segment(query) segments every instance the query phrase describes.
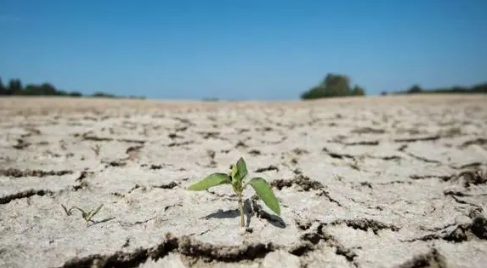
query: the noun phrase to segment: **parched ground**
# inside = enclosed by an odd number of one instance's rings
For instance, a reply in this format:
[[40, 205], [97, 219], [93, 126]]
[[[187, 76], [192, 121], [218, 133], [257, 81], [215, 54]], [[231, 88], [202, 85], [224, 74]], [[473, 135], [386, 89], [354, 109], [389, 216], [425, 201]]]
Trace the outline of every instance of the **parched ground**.
[[[161, 101], [33, 98], [0, 98], [0, 267], [144, 267], [399, 267], [485, 267], [487, 260], [487, 96], [445, 96], [428, 96], [333, 99], [307, 102], [175, 102]], [[242, 156], [246, 161], [250, 172], [249, 177], [260, 175], [270, 182], [281, 204], [281, 218], [275, 215], [247, 188], [245, 209], [248, 232], [241, 231], [236, 199], [228, 185], [197, 193], [185, 190], [188, 185], [213, 172], [225, 171]], [[102, 204], [102, 208], [88, 225], [76, 209], [69, 216], [63, 208], [79, 207], [88, 211]]]

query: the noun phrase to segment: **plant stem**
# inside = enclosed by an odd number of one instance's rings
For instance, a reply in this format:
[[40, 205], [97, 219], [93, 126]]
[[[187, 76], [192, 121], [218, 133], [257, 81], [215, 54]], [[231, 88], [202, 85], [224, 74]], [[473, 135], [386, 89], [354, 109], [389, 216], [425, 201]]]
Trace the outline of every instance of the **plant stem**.
[[243, 208], [243, 202], [242, 198], [243, 194], [242, 193], [238, 193], [238, 201], [240, 213], [241, 225], [241, 227], [245, 227], [244, 213]]

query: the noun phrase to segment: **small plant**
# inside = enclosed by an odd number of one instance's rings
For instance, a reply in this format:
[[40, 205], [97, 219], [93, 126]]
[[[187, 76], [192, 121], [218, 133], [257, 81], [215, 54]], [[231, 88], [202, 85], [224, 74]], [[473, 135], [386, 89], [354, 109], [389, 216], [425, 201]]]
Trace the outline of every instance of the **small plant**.
[[256, 177], [243, 184], [243, 181], [248, 172], [244, 159], [240, 158], [235, 165], [230, 166], [231, 170], [229, 174], [221, 173], [214, 173], [209, 175], [200, 181], [188, 187], [188, 190], [199, 191], [208, 189], [217, 186], [227, 184], [231, 184], [234, 191], [238, 198], [238, 202], [242, 227], [245, 227], [243, 208], [243, 192], [248, 185], [252, 186], [260, 199], [274, 212], [278, 215], [280, 215], [280, 207], [277, 199], [267, 181], [260, 177]]
[[102, 204], [95, 209], [88, 212], [86, 212], [82, 209], [78, 207], [74, 206], [69, 209], [69, 210], [63, 205], [61, 205], [68, 216], [71, 216], [72, 214], [72, 210], [76, 209], [80, 211], [82, 214], [82, 216], [87, 223], [88, 223], [93, 220], [92, 219], [100, 210], [103, 206], [103, 204]]

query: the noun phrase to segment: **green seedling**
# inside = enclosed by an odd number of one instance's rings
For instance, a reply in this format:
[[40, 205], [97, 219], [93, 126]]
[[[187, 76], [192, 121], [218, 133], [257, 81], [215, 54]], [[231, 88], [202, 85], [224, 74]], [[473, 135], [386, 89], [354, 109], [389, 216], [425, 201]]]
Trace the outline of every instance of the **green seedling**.
[[73, 214], [71, 212], [72, 208], [68, 210], [62, 203], [61, 205], [62, 207], [65, 212], [68, 216], [71, 216]]
[[277, 199], [267, 181], [260, 177], [254, 177], [244, 184], [242, 183], [248, 172], [244, 159], [240, 158], [235, 165], [231, 165], [229, 174], [221, 173], [214, 173], [209, 175], [200, 181], [188, 187], [188, 190], [199, 191], [206, 190], [212, 187], [228, 184], [232, 185], [233, 190], [238, 198], [238, 203], [241, 221], [241, 226], [245, 227], [243, 207], [243, 192], [248, 185], [252, 186], [260, 199], [274, 212], [278, 215], [280, 215], [280, 207]]
[[80, 208], [75, 206], [71, 207], [69, 210], [63, 205], [61, 205], [68, 216], [71, 216], [72, 214], [72, 210], [77, 209], [75, 210], [79, 210], [82, 214], [82, 216], [87, 223], [91, 221], [92, 221], [92, 219], [100, 210], [103, 206], [103, 204], [102, 204], [95, 209], [88, 212], [87, 212]]

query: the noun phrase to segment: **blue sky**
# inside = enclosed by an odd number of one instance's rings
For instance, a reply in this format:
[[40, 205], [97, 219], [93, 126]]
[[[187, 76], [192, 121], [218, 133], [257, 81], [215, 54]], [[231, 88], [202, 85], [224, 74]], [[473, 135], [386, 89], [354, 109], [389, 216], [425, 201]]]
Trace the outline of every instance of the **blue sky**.
[[0, 75], [5, 83], [8, 78], [20, 78], [25, 83], [52, 82], [57, 88], [88, 93], [102, 91], [122, 95], [142, 95], [150, 98], [195, 99], [215, 97], [224, 99], [283, 100], [297, 99], [301, 93], [320, 82], [327, 73], [342, 73], [351, 76], [353, 84], [364, 86], [368, 95], [378, 94], [382, 91], [404, 89], [416, 83], [424, 87], [467, 85], [487, 81], [487, 1], [481, 0], [387, 0], [319, 0], [171, 0], [147, 1], [119, 0], [115, 1], [89, 0], [0, 0]]

